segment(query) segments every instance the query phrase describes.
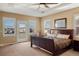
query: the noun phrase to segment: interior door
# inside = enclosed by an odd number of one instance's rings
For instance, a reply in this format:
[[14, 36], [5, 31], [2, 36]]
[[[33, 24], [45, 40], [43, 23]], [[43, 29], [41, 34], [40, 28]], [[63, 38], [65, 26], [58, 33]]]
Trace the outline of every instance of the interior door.
[[28, 41], [28, 27], [27, 29], [28, 25], [27, 27], [27, 22], [24, 20], [18, 20], [17, 23], [17, 42], [21, 42]]

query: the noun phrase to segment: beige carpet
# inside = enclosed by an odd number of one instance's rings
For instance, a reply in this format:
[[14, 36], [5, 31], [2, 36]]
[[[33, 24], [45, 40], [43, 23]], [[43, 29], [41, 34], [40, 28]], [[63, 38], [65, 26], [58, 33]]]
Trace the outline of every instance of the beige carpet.
[[[12, 45], [4, 46], [5, 47], [0, 47], [0, 56], [51, 56], [51, 55], [42, 50], [38, 48], [31, 48], [30, 46], [30, 42], [23, 42], [25, 43], [20, 43]], [[77, 52], [72, 49], [69, 50], [65, 52], [61, 55], [59, 56], [79, 56], [79, 52]]]

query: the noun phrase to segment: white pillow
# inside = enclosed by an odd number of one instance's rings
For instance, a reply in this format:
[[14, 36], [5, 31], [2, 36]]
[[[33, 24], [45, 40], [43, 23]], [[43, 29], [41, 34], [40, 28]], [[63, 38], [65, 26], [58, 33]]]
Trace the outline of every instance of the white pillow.
[[69, 39], [69, 36], [71, 35], [59, 34], [55, 37], [58, 38], [65, 39]]
[[56, 34], [47, 34], [48, 37], [52, 37], [55, 38], [56, 36]]

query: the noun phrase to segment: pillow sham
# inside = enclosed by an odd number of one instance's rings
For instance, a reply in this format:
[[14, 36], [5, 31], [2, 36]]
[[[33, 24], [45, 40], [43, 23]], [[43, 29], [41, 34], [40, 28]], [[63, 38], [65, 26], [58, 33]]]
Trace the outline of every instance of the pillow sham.
[[59, 34], [55, 37], [58, 38], [65, 39], [69, 39], [69, 36], [71, 35]]

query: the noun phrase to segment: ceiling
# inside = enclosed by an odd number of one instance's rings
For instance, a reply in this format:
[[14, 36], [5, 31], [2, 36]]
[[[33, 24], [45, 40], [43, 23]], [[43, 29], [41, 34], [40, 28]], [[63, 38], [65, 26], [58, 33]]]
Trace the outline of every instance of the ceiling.
[[34, 5], [37, 3], [0, 3], [0, 11], [2, 11], [14, 13], [26, 15], [40, 17], [47, 16], [48, 15], [57, 13], [63, 11], [74, 8], [79, 7], [79, 3], [61, 3], [53, 4], [47, 5], [51, 8], [45, 8], [44, 5], [41, 5], [41, 7], [39, 10], [38, 7], [40, 5]]

